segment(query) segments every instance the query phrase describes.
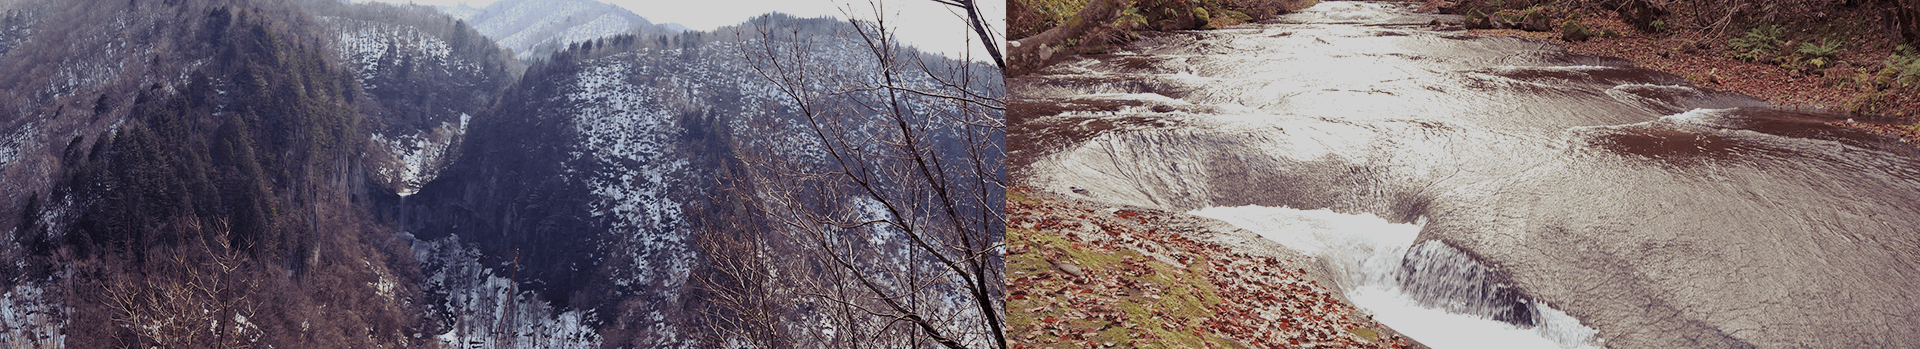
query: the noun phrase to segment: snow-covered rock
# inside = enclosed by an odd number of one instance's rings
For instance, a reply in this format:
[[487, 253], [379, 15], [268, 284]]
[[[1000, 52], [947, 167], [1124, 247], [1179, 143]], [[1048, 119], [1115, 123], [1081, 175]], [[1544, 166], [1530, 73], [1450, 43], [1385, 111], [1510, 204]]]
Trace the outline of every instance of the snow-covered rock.
[[64, 314], [71, 312], [67, 307], [49, 301], [42, 288], [30, 283], [20, 283], [0, 294], [0, 345], [9, 348], [64, 348], [65, 336], [61, 331], [68, 321]]
[[391, 137], [378, 133], [371, 134], [376, 147], [384, 147], [400, 165], [392, 167], [382, 167], [375, 169], [376, 173], [390, 181], [397, 182], [400, 187], [397, 192], [403, 196], [416, 192], [421, 185], [433, 178], [433, 174], [447, 163], [450, 148], [456, 140], [463, 136], [471, 119], [470, 115], [462, 113], [457, 123], [444, 121], [441, 126], [417, 133]]
[[591, 310], [558, 311], [532, 293], [521, 289], [511, 278], [517, 275], [509, 270], [498, 270], [481, 265], [479, 250], [462, 243], [458, 234], [427, 242], [415, 239], [410, 234], [402, 233], [402, 238], [410, 243], [416, 259], [421, 261], [424, 278], [423, 290], [429, 299], [429, 306], [446, 331], [430, 336], [448, 347], [510, 348], [596, 348], [600, 346], [600, 337], [590, 324]]

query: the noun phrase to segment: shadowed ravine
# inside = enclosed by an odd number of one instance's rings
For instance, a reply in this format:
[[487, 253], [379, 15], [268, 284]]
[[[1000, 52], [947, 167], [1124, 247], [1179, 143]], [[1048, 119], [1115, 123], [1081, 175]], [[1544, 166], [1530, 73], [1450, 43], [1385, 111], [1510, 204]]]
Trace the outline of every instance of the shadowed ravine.
[[[1190, 211], [1249, 227], [1247, 221], [1300, 222], [1302, 218], [1276, 218], [1273, 208], [1372, 215], [1419, 230], [1412, 239], [1368, 238], [1391, 243], [1400, 267], [1355, 274], [1344, 288], [1350, 296], [1368, 286], [1367, 278], [1389, 278], [1405, 297], [1526, 327], [1539, 325], [1541, 303], [1598, 332], [1594, 344], [1614, 348], [1891, 347], [1920, 343], [1920, 290], [1920, 234], [1920, 151], [1891, 139], [1823, 124], [1834, 116], [1772, 106], [1752, 98], [1691, 88], [1682, 78], [1629, 66], [1628, 61], [1570, 54], [1549, 42], [1426, 30], [1429, 17], [1379, 3], [1327, 2], [1275, 22], [1213, 31], [1163, 34], [1144, 39], [1124, 53], [1079, 58], [1007, 82], [1017, 101], [1011, 106], [1010, 157], [1015, 178], [1030, 187], [1102, 201]], [[1420, 324], [1388, 323], [1403, 330]]]

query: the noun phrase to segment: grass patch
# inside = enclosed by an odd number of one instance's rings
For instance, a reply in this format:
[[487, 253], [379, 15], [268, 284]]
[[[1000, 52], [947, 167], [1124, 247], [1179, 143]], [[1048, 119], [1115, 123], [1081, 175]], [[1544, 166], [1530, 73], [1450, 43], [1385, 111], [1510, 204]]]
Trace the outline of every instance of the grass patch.
[[1042, 202], [1041, 200], [1030, 198], [1023, 193], [1018, 191], [1010, 190], [1007, 193], [1007, 197], [1010, 202], [1025, 204], [1038, 204]]

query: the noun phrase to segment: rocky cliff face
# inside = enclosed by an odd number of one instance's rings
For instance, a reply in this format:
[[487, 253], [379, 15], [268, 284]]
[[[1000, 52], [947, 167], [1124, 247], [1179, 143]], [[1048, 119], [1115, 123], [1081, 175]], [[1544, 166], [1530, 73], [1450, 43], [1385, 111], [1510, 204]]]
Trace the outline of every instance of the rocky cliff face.
[[457, 157], [458, 142], [464, 135], [472, 116], [491, 104], [524, 68], [505, 51], [470, 26], [425, 6], [400, 6], [373, 3], [353, 6], [314, 5], [320, 29], [333, 57], [350, 71], [365, 93], [357, 111], [373, 120], [367, 159], [372, 164], [371, 175], [388, 190], [410, 195]]

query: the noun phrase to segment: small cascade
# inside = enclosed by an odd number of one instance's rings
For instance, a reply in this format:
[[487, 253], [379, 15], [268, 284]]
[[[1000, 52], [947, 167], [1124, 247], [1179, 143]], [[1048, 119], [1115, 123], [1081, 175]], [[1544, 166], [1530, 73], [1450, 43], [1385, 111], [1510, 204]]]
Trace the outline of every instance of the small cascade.
[[1414, 243], [1423, 224], [1395, 224], [1370, 214], [1351, 215], [1324, 210], [1300, 210], [1282, 207], [1243, 206], [1206, 208], [1189, 213], [1221, 220], [1318, 258], [1325, 268], [1333, 272], [1338, 290], [1381, 322], [1432, 348], [1600, 348], [1595, 332], [1567, 314], [1535, 302], [1507, 283], [1500, 273], [1456, 249], [1434, 240]]
[[1535, 312], [1528, 297], [1506, 283], [1503, 277], [1459, 250], [1440, 242], [1430, 240], [1418, 244], [1406, 253], [1401, 262], [1402, 270], [1396, 275], [1401, 289], [1422, 306], [1447, 310], [1449, 312], [1476, 316], [1525, 327], [1537, 325]]

